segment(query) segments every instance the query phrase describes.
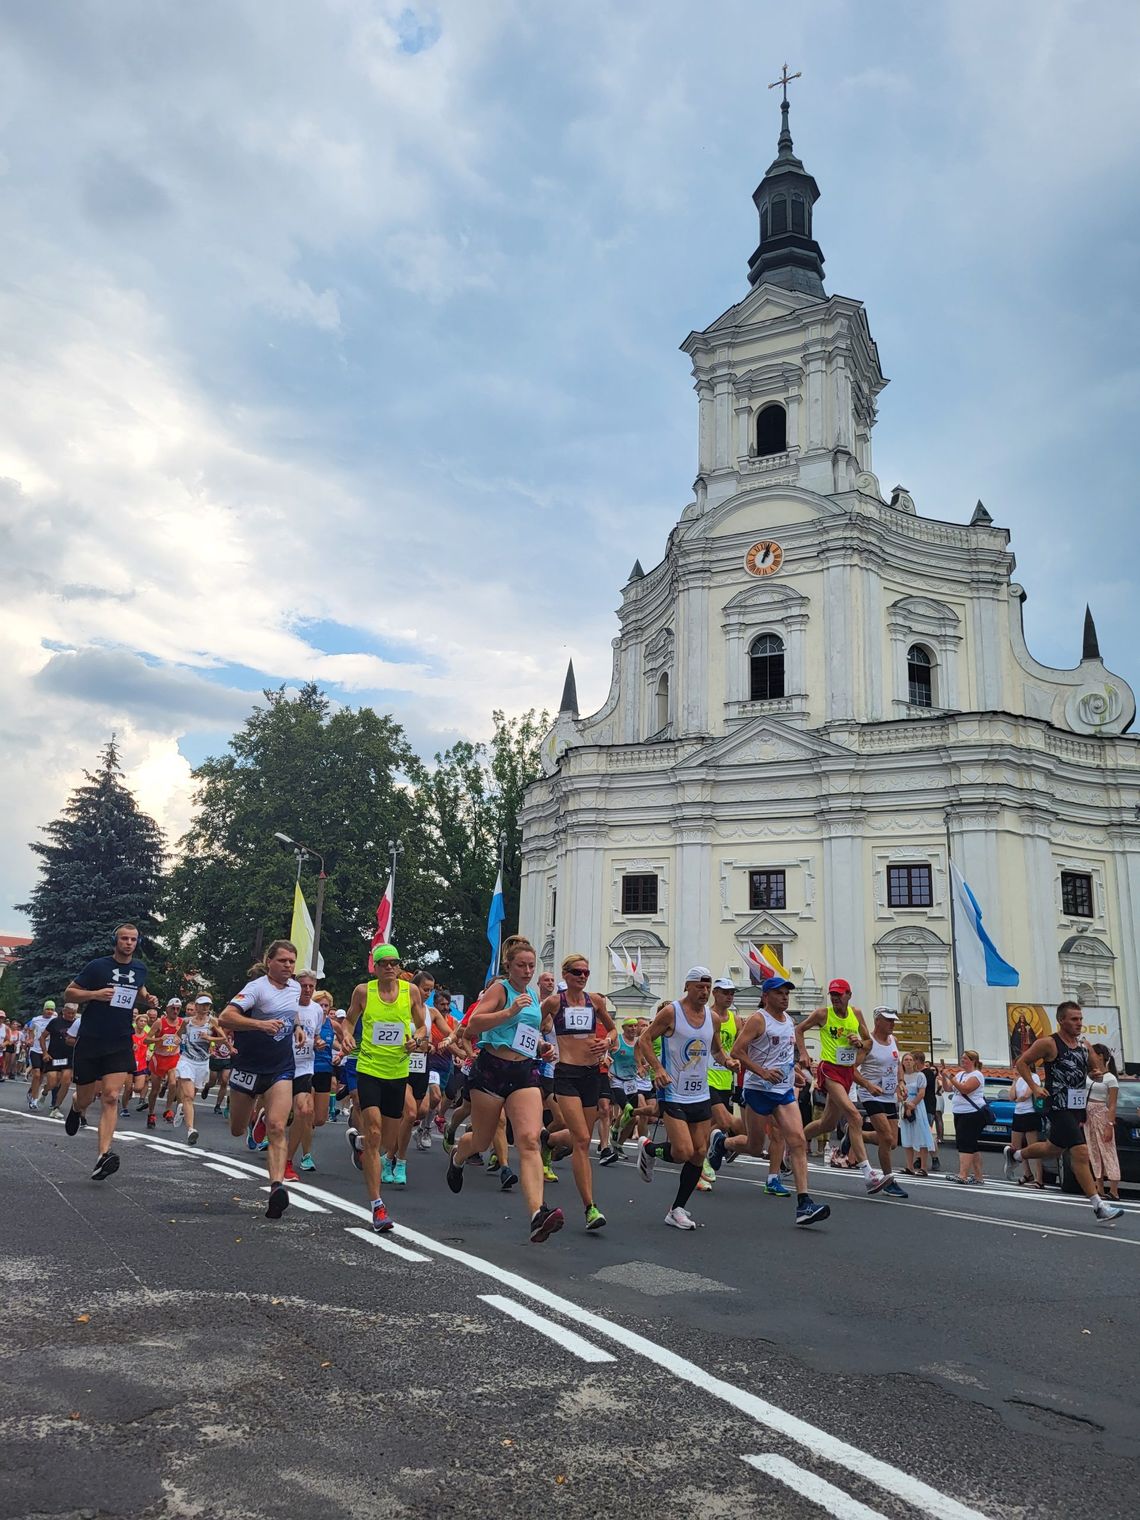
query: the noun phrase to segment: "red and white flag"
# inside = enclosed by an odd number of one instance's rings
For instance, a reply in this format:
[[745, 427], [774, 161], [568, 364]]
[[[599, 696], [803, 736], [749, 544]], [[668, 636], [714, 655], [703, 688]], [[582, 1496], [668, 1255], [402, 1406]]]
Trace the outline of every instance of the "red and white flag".
[[760, 985], [765, 979], [779, 974], [756, 946], [749, 941], [746, 946], [745, 957], [747, 963], [750, 979], [753, 985]]
[[394, 877], [390, 874], [384, 894], [376, 910], [377, 929], [371, 940], [370, 949], [374, 951], [377, 946], [391, 942], [392, 922], [394, 907]]

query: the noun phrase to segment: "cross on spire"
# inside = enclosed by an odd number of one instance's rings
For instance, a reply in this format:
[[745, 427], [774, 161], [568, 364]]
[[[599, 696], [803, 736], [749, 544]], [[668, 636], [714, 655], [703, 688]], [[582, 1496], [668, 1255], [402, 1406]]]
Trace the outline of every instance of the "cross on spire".
[[787, 85], [791, 80], [801, 78], [802, 70], [789, 74], [786, 60], [782, 68], [781, 78], [769, 84], [768, 89], [782, 87], [782, 106], [786, 107], [788, 103], [787, 94]]

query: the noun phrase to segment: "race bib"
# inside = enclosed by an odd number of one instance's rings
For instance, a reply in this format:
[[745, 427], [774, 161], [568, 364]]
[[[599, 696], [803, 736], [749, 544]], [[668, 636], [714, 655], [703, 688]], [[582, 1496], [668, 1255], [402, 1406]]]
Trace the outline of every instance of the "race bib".
[[539, 1032], [537, 1028], [528, 1024], [519, 1024], [516, 1029], [511, 1044], [511, 1048], [526, 1057], [533, 1059], [537, 1057], [539, 1038]]
[[579, 1009], [567, 1007], [563, 1015], [564, 1028], [569, 1033], [590, 1033], [593, 1027], [595, 1016], [593, 1010], [588, 1008]]
[[132, 1009], [137, 997], [137, 989], [125, 986], [116, 986], [113, 990], [109, 1006], [119, 1009]]
[[409, 1072], [415, 1074], [426, 1072], [427, 1066], [427, 1058], [426, 1053], [420, 1052], [410, 1054], [409, 1061]]
[[243, 1092], [252, 1092], [256, 1084], [257, 1078], [256, 1073], [233, 1070], [230, 1076], [230, 1087]]
[[1076, 1110], [1084, 1111], [1087, 1106], [1087, 1090], [1083, 1088], [1070, 1088], [1067, 1092], [1067, 1109]]
[[857, 1052], [855, 1048], [851, 1046], [840, 1046], [836, 1048], [835, 1059], [835, 1064], [839, 1066], [854, 1066], [857, 1058]]
[[373, 1045], [393, 1047], [405, 1043], [406, 1033], [405, 1026], [401, 1023], [387, 1022], [375, 1022], [371, 1027]]
[[58, 1059], [53, 1059], [52, 1064], [54, 1068], [64, 1068], [67, 1064], [67, 1058], [56, 1058]]
[[772, 1063], [768, 1068], [778, 1072], [778, 1076], [775, 1082], [762, 1081], [762, 1086], [766, 1088], [777, 1089], [785, 1088], [792, 1083], [793, 1063]]
[[684, 1076], [679, 1080], [678, 1089], [682, 1095], [690, 1096], [705, 1092], [706, 1082], [702, 1077], [690, 1076]]

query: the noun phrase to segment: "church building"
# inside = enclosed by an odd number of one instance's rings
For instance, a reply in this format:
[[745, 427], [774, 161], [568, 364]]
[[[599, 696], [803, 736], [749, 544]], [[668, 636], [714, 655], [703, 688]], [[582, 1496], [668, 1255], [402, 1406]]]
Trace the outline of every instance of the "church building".
[[[611, 951], [637, 958], [654, 998], [679, 995], [685, 969], [699, 963], [748, 987], [747, 946], [769, 945], [798, 984], [793, 1007], [817, 1006], [832, 976], [849, 979], [857, 1006], [891, 1005], [926, 1022], [938, 1057], [976, 1046], [986, 1061], [1008, 1060], [1007, 1003], [1054, 1004], [1065, 995], [1120, 1014], [1125, 1057], [1140, 1061], [1140, 741], [1126, 733], [1135, 717], [1134, 692], [1103, 663], [1091, 615], [1086, 614], [1080, 660], [1071, 670], [1045, 667], [1027, 650], [1010, 538], [979, 502], [967, 523], [925, 518], [904, 486], [882, 490], [871, 460], [877, 397], [887, 383], [863, 304], [825, 291], [815, 219], [819, 188], [793, 150], [786, 93], [776, 156], [754, 194], [760, 229], [743, 299], [681, 345], [691, 360], [697, 398], [697, 480], [657, 566], [634, 565], [622, 594], [609, 695], [595, 714], [579, 715], [572, 668], [524, 808], [521, 925], [551, 967], [569, 950], [590, 955], [595, 985], [621, 1007], [650, 999], [615, 970]], [[1019, 988], [963, 986], [956, 1010], [951, 937], [950, 858], [968, 881], [1001, 954], [1021, 972]]]

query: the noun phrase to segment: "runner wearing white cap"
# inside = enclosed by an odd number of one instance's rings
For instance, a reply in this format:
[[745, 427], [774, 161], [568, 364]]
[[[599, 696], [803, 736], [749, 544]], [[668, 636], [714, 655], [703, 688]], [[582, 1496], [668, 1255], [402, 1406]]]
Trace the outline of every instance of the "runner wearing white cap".
[[[711, 1122], [711, 1104], [708, 1076], [710, 1058], [725, 1064], [715, 1019], [708, 1006], [712, 985], [712, 973], [704, 966], [695, 966], [686, 973], [683, 998], [663, 1005], [638, 1039], [638, 1048], [654, 1076], [668, 1140], [664, 1145], [642, 1139], [637, 1162], [643, 1182], [651, 1182], [656, 1159], [680, 1163], [681, 1171], [676, 1196], [664, 1222], [677, 1229], [692, 1230], [698, 1226], [685, 1207], [697, 1185], [707, 1151]], [[660, 1057], [653, 1044], [660, 1040]]]
[[905, 1198], [909, 1195], [893, 1177], [893, 1150], [898, 1141], [898, 1094], [901, 1078], [901, 1056], [893, 1033], [898, 1011], [887, 1007], [876, 1007], [873, 1011], [871, 1046], [855, 1073], [854, 1080], [864, 1091], [863, 1107], [876, 1137], [880, 1166], [886, 1181], [880, 1192], [886, 1197]]

